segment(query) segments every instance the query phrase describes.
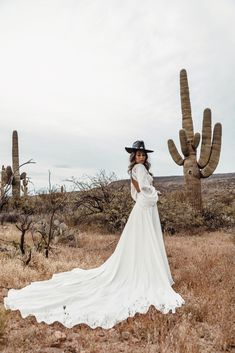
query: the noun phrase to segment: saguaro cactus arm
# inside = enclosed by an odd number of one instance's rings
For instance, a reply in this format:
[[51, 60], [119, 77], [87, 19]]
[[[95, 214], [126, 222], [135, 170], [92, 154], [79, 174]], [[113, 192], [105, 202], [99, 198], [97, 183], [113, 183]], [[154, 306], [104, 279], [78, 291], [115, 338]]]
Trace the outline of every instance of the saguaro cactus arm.
[[187, 73], [185, 69], [180, 70], [180, 94], [181, 100], [182, 120], [182, 127], [186, 130], [187, 134], [187, 137], [191, 140], [193, 140], [194, 134], [193, 124], [191, 112], [191, 108], [188, 83], [187, 77]]
[[181, 147], [182, 152], [185, 157], [189, 156], [189, 151], [190, 153], [187, 141], [187, 137], [186, 130], [184, 129], [180, 129], [179, 134], [180, 141]]
[[200, 168], [204, 168], [207, 164], [209, 160], [211, 152], [211, 110], [208, 108], [207, 107], [204, 111], [203, 116], [202, 135], [202, 140], [201, 144], [200, 157], [198, 161], [198, 164]]
[[196, 150], [199, 144], [200, 140], [200, 133], [198, 132], [197, 131], [194, 135], [193, 141], [192, 145], [195, 150]]
[[207, 164], [201, 171], [201, 176], [205, 178], [211, 176], [214, 171], [216, 168], [218, 164], [220, 155], [221, 147], [222, 127], [221, 123], [216, 123], [213, 130], [213, 137], [212, 142], [211, 151], [208, 163]]
[[5, 170], [6, 174], [6, 183], [10, 183], [11, 185], [13, 177], [13, 172], [11, 166], [7, 166]]
[[[5, 168], [3, 164], [1, 172], [1, 180], [0, 184], [1, 188], [1, 202], [3, 201], [4, 195], [8, 192], [9, 188], [12, 184], [13, 176], [12, 170], [10, 166], [8, 166]], [[2, 203], [1, 205], [3, 205]]]
[[2, 165], [1, 176], [1, 186], [4, 186], [7, 182], [7, 176], [6, 171], [4, 165]]
[[22, 172], [20, 175], [20, 180], [26, 179], [26, 172]]
[[175, 145], [174, 141], [171, 139], [170, 138], [167, 142], [168, 144], [168, 148], [171, 155], [171, 156], [175, 162], [176, 163], [181, 166], [182, 164], [183, 166], [184, 161], [180, 154], [179, 153], [176, 146]]

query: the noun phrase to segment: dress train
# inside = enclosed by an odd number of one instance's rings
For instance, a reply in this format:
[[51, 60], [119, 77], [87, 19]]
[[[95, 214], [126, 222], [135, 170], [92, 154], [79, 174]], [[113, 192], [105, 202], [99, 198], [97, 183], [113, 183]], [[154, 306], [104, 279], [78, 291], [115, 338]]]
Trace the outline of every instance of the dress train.
[[73, 270], [54, 274], [51, 279], [33, 282], [22, 289], [9, 289], [7, 297], [4, 298], [4, 305], [6, 309], [19, 310], [23, 318], [33, 314], [37, 321], [51, 324], [56, 321], [62, 323], [65, 327], [70, 328], [81, 323], [85, 323], [92, 328], [100, 327], [108, 329], [129, 317], [133, 317], [137, 313], [146, 313], [151, 305], [164, 314], [171, 312], [175, 313], [176, 308], [185, 304], [185, 300], [171, 286], [175, 283], [172, 277], [165, 249], [157, 205], [158, 195], [157, 191], [152, 185], [152, 178], [143, 164], [136, 164], [132, 171], [132, 175], [139, 183], [141, 192], [137, 193], [131, 185], [131, 195], [136, 202], [133, 208], [113, 254], [99, 267], [89, 269], [75, 268]]

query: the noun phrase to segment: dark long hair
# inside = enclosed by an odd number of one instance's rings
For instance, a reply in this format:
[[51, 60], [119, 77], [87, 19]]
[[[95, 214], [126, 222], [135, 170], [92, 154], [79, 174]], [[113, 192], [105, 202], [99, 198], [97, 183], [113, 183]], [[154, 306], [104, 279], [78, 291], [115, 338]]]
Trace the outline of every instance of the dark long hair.
[[[135, 151], [130, 154], [129, 161], [130, 163], [128, 167], [128, 174], [132, 175], [131, 174], [132, 170], [135, 164], [136, 164], [135, 160], [136, 152], [139, 150], [137, 150]], [[151, 176], [153, 176], [153, 175], [149, 170], [151, 166], [151, 164], [148, 160], [148, 155], [145, 151], [145, 156], [146, 156], [145, 160], [144, 165], [148, 171]]]

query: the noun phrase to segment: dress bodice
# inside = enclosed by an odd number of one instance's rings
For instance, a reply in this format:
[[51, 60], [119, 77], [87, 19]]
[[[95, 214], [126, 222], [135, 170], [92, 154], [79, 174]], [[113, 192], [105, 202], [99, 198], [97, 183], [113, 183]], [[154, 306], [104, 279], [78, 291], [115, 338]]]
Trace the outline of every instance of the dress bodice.
[[134, 201], [141, 200], [145, 203], [148, 204], [155, 205], [158, 200], [158, 196], [157, 191], [153, 185], [153, 178], [143, 164], [139, 163], [137, 165], [136, 163], [132, 169], [131, 177], [138, 182], [140, 190], [139, 194], [131, 181], [131, 195], [134, 200]]

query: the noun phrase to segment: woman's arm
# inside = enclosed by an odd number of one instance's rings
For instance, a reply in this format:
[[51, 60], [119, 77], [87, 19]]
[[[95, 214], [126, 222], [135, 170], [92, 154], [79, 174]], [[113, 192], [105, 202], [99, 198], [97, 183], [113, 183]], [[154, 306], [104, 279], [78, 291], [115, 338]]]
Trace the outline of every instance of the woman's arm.
[[139, 186], [140, 191], [147, 197], [151, 197], [151, 198], [155, 197], [157, 202], [158, 198], [158, 192], [155, 188], [150, 182], [148, 178], [148, 172], [144, 165], [142, 164], [137, 164], [135, 168], [137, 181]]

